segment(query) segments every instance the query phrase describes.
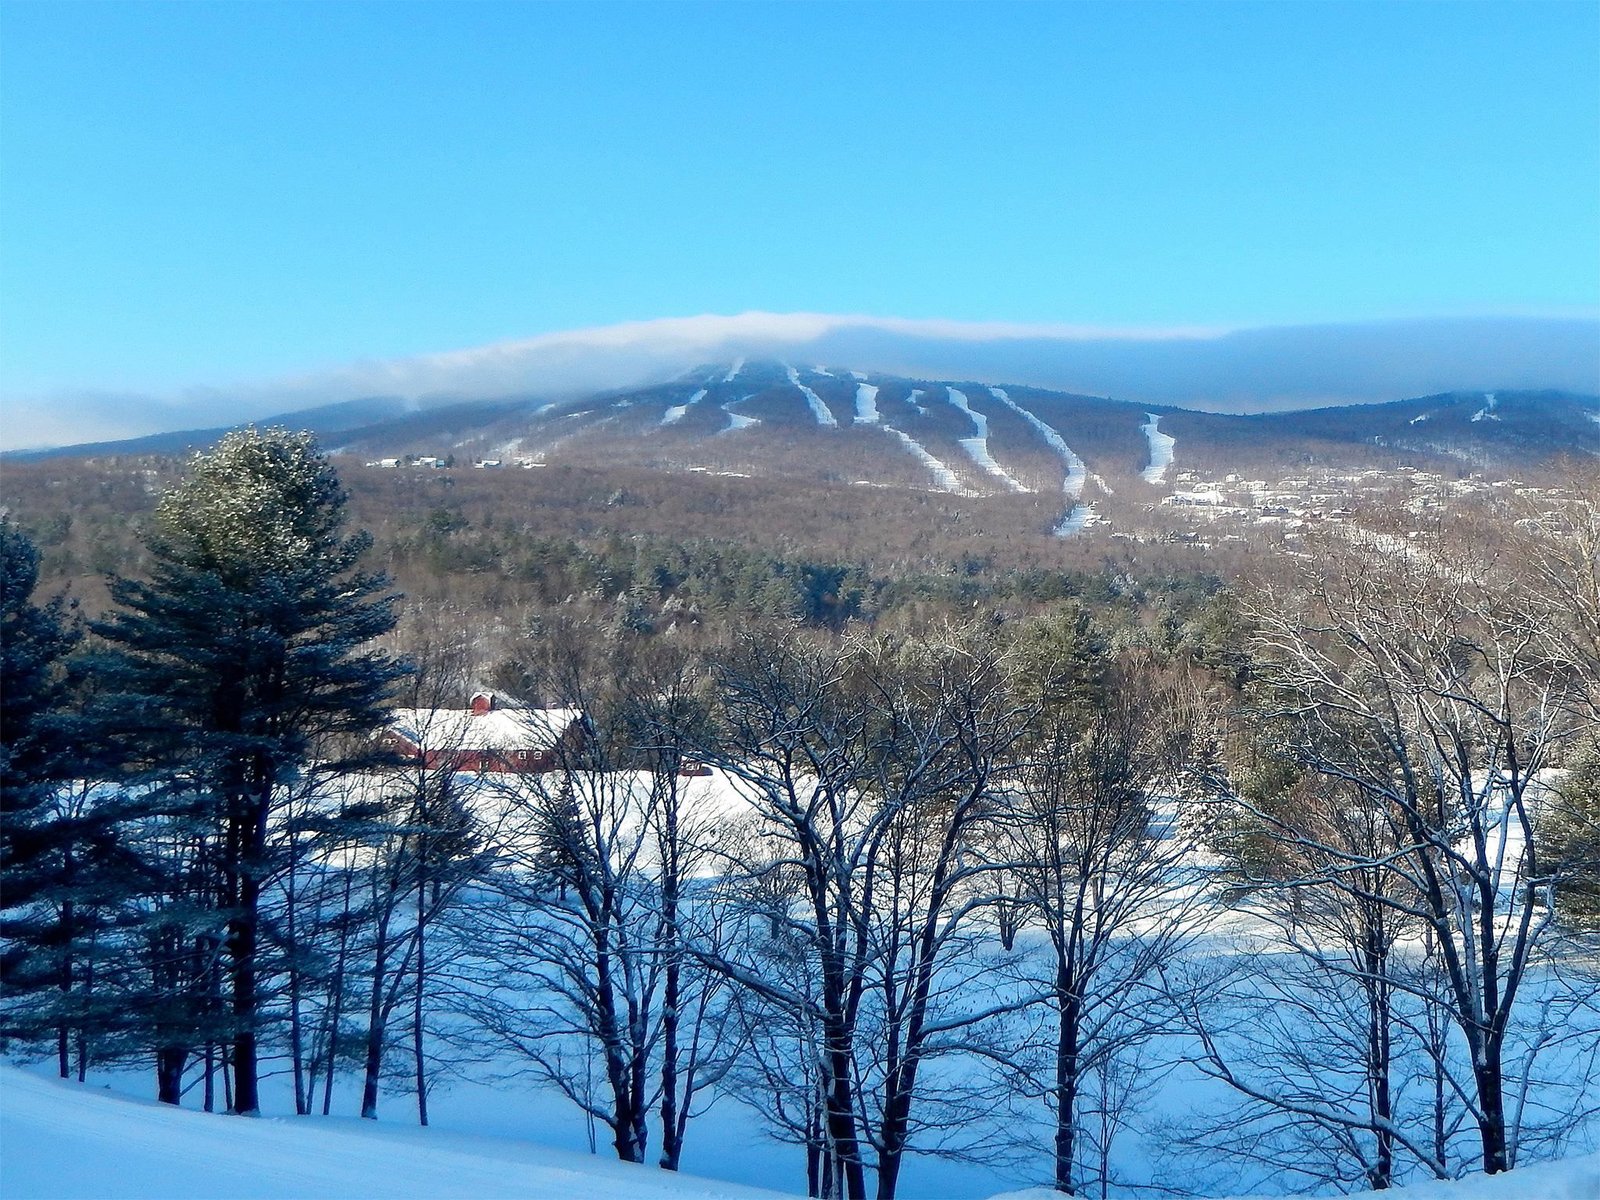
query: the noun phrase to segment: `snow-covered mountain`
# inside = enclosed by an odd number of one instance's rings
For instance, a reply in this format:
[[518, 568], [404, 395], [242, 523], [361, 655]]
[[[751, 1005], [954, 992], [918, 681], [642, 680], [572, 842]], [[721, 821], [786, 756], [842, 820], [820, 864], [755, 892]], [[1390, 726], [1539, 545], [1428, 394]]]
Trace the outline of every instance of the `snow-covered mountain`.
[[610, 389], [643, 387], [662, 382], [700, 362], [769, 359], [801, 363], [838, 362], [906, 377], [971, 379], [1117, 397], [1139, 404], [1237, 412], [1264, 412], [1363, 403], [1473, 388], [1556, 388], [1585, 393], [1600, 391], [1600, 322], [1593, 318], [1465, 317], [1246, 328], [1125, 328], [890, 318], [803, 313], [749, 312], [651, 320], [556, 332], [445, 352], [355, 362], [276, 379], [215, 381], [162, 394], [135, 394], [114, 380], [37, 395], [0, 391], [0, 448], [38, 447], [219, 426], [374, 396], [393, 406], [424, 410], [484, 398], [529, 397], [565, 401]]

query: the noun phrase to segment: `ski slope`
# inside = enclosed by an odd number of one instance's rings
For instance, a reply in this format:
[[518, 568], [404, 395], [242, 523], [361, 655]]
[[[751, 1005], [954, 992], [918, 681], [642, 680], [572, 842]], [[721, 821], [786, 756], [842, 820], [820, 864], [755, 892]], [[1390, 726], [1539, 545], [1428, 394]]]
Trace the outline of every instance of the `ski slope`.
[[988, 447], [988, 418], [971, 408], [965, 393], [951, 387], [946, 389], [951, 403], [968, 417], [975, 429], [975, 437], [957, 440], [972, 462], [987, 474], [998, 479], [1012, 491], [1020, 493], [1030, 490], [1006, 472], [993, 457]]
[[856, 398], [855, 419], [857, 423], [868, 424], [878, 424], [881, 418], [875, 401], [880, 388], [864, 383], [858, 383]]
[[790, 366], [787, 370], [789, 382], [800, 391], [807, 402], [819, 426], [830, 427], [838, 427], [838, 422], [828, 407], [815, 392], [800, 382], [798, 372]]
[[1159, 430], [1159, 414], [1146, 413], [1147, 422], [1140, 427], [1147, 438], [1150, 462], [1141, 473], [1141, 478], [1148, 484], [1164, 484], [1166, 472], [1174, 460], [1175, 438]]
[[685, 404], [674, 406], [668, 409], [660, 422], [661, 426], [666, 426], [674, 424], [681, 420], [690, 408], [701, 400], [706, 394], [706, 389], [701, 388]]
[[939, 489], [948, 492], [959, 493], [963, 490], [955, 473], [940, 460], [929, 452], [921, 444], [904, 432], [894, 427], [882, 425], [881, 428], [898, 439], [932, 474]]
[[1080, 498], [1087, 479], [1087, 469], [1083, 460], [1069, 447], [1060, 434], [1030, 411], [1015, 403], [1004, 390], [999, 388], [990, 388], [991, 394], [1014, 411], [1036, 430], [1067, 467], [1062, 489], [1068, 498], [1075, 501]]

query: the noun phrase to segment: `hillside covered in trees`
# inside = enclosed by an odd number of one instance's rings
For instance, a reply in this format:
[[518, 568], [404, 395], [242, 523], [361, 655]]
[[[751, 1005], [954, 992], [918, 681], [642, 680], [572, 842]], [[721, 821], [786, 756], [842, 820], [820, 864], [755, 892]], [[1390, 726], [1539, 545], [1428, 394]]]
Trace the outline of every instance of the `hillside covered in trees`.
[[[541, 1096], [553, 1123], [624, 1161], [678, 1170], [729, 1117], [771, 1139], [765, 1182], [848, 1200], [1035, 1183], [1078, 1195], [1359, 1189], [1509, 1170], [1588, 1147], [1600, 1131], [1600, 882], [1600, 513], [1594, 469], [1537, 492], [1471, 492], [1446, 509], [1369, 506], [1359, 523], [1209, 545], [1002, 535], [985, 505], [930, 512], [931, 492], [874, 500], [871, 528], [827, 493], [635, 473], [376, 471], [326, 458], [306, 435], [246, 430], [181, 465], [160, 459], [8, 467], [0, 544], [4, 714], [0, 1032], [8, 1052], [79, 1079], [137, 1070], [165, 1103], [225, 1111], [430, 1118], [430, 1101], [482, 1084]], [[469, 739], [495, 713], [543, 728], [552, 709], [578, 714], [531, 769], [497, 769]], [[726, 515], [771, 517], [765, 540]]]

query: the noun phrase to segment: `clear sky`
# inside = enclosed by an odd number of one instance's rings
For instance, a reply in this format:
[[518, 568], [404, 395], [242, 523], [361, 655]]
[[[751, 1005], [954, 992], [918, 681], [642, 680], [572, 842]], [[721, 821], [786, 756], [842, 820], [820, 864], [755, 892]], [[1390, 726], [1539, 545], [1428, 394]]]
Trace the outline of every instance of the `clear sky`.
[[79, 385], [140, 389], [237, 379], [628, 320], [753, 309], [1120, 326], [1229, 326], [1471, 313], [1592, 314], [1600, 310], [1600, 3], [1586, 2], [959, 4], [30, 3], [7, 0], [0, 9], [0, 387], [12, 394]]

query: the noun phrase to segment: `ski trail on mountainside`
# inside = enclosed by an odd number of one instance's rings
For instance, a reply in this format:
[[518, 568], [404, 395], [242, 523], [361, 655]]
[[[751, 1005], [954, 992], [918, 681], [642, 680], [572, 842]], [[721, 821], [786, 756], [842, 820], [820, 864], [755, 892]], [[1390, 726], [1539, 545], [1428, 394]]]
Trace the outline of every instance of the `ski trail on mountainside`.
[[718, 431], [717, 436], [756, 425], [760, 423], [759, 419], [731, 411], [733, 405], [742, 403], [752, 398], [752, 394], [733, 400], [724, 402], [720, 407], [729, 419], [730, 424]]
[[724, 383], [732, 383], [744, 366], [746, 361], [745, 357], [739, 357], [735, 361], [722, 381]]
[[932, 474], [940, 490], [953, 493], [962, 494], [964, 490], [954, 472], [912, 437], [897, 428], [886, 425], [879, 425], [884, 431], [896, 437]]
[[702, 388], [691, 396], [684, 404], [671, 407], [666, 411], [659, 425], [664, 426], [675, 424], [682, 419], [690, 407], [699, 402], [706, 394], [706, 389]]
[[806, 400], [819, 426], [838, 427], [838, 422], [826, 405], [816, 393], [801, 383], [796, 369], [788, 366], [787, 373], [790, 383], [798, 389]]
[[1174, 460], [1175, 438], [1159, 431], [1159, 415], [1147, 412], [1147, 422], [1140, 427], [1148, 442], [1150, 462], [1141, 473], [1141, 478], [1152, 484], [1164, 484], [1166, 472]]
[[988, 389], [995, 398], [1010, 408], [1035, 429], [1063, 462], [1066, 468], [1063, 490], [1069, 499], [1076, 501], [1080, 498], [1088, 476], [1085, 463], [1067, 444], [1058, 432], [1030, 411], [1024, 408], [1011, 399], [1005, 390], [998, 388]]
[[972, 421], [977, 436], [957, 440], [972, 461], [987, 474], [1000, 480], [1012, 491], [1020, 493], [1031, 491], [1010, 475], [993, 457], [988, 448], [988, 418], [973, 409], [964, 393], [952, 387], [946, 387], [950, 402]]
[[880, 415], [876, 405], [876, 398], [879, 391], [878, 387], [864, 383], [859, 383], [857, 389], [855, 419], [857, 423], [868, 424], [880, 424]]

